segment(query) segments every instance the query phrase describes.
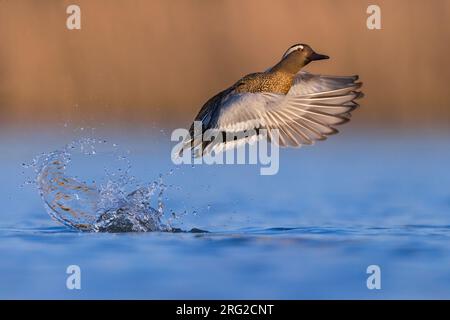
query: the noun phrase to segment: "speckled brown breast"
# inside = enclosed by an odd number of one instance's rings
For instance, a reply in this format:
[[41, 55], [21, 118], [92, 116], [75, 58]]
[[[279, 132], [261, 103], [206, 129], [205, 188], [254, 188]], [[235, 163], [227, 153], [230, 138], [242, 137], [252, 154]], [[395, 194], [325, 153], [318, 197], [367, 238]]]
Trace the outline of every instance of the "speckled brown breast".
[[268, 92], [282, 94], [287, 94], [291, 87], [293, 83], [294, 79], [294, 75], [282, 72], [265, 72], [261, 73], [256, 73], [250, 74], [244, 77], [235, 84], [235, 91], [239, 93], [252, 92], [250, 93], [264, 92]]

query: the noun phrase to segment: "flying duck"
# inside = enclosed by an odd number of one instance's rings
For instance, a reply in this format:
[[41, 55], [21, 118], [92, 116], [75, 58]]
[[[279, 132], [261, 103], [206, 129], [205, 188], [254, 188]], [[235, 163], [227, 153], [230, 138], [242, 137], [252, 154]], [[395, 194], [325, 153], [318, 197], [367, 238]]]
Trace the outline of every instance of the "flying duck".
[[[324, 140], [330, 135], [338, 133], [335, 126], [348, 122], [351, 116], [351, 112], [359, 106], [355, 101], [363, 95], [359, 90], [362, 85], [358, 80], [358, 76], [329, 76], [313, 74], [300, 70], [313, 61], [329, 59], [328, 56], [316, 53], [308, 44], [295, 44], [286, 51], [278, 63], [264, 72], [253, 73], [245, 76], [230, 87], [222, 91], [211, 98], [205, 103], [197, 115], [190, 129], [190, 135], [185, 139], [184, 150], [194, 150], [195, 156], [200, 156], [234, 147], [241, 144], [251, 142], [258, 138], [261, 129], [266, 129], [268, 139], [273, 141], [283, 147], [298, 147], [302, 145], [312, 145], [315, 141]], [[216, 132], [212, 138], [204, 139], [206, 130]], [[278, 141], [274, 141], [271, 130], [278, 129]], [[201, 130], [195, 130], [195, 121], [201, 121]], [[230, 133], [235, 137], [230, 141], [225, 138]], [[252, 132], [247, 135], [235, 135], [240, 132]], [[218, 134], [222, 134], [224, 139], [214, 139]]]

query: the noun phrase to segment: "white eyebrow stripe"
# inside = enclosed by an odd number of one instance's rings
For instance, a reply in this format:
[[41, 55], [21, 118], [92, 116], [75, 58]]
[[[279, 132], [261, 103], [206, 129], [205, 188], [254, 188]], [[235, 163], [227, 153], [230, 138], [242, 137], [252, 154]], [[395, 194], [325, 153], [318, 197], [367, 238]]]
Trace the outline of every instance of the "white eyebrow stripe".
[[289, 48], [283, 56], [282, 58], [284, 58], [288, 55], [294, 51], [299, 50], [297, 49], [302, 49], [305, 47], [302, 45], [294, 45], [293, 47]]

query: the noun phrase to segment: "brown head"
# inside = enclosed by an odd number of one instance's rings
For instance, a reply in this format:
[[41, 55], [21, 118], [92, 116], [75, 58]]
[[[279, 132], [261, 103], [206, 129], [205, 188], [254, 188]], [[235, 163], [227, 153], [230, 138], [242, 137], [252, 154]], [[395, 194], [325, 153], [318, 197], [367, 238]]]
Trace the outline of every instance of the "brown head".
[[328, 56], [316, 53], [309, 45], [303, 44], [297, 44], [290, 47], [285, 53], [282, 58], [280, 62], [271, 69], [271, 71], [279, 71], [286, 72], [291, 74], [295, 74], [299, 72], [301, 68], [302, 68], [308, 64], [312, 61], [327, 59], [329, 59]]

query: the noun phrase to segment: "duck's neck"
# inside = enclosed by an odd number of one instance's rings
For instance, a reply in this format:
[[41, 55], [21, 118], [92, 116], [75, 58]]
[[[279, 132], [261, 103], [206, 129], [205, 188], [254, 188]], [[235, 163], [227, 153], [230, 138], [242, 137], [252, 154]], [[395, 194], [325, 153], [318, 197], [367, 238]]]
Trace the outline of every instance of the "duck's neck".
[[304, 65], [304, 64], [299, 63], [298, 60], [290, 56], [289, 56], [282, 60], [269, 70], [272, 72], [279, 72], [286, 73], [290, 75], [294, 75], [298, 73]]

